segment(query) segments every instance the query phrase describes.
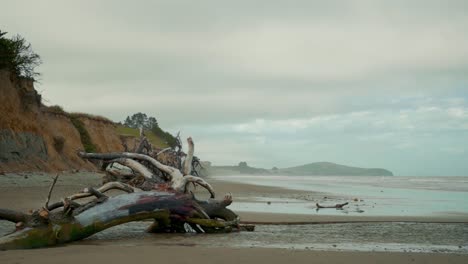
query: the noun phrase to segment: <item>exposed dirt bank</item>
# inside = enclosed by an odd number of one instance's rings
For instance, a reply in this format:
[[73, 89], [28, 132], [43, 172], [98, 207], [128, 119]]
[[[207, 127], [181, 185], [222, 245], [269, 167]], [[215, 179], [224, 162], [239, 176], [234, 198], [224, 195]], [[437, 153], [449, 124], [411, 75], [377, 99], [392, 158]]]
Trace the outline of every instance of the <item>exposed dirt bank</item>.
[[0, 121], [0, 172], [42, 171], [85, 170], [96, 170], [95, 166], [88, 161], [83, 160], [76, 155], [76, 150], [83, 150], [91, 146], [97, 151], [101, 152], [116, 151], [123, 151], [123, 146], [120, 138], [116, 131], [114, 123], [106, 119], [83, 114], [71, 114], [42, 105], [40, 95], [34, 88], [33, 81], [20, 79], [6, 71], [1, 70], [0, 75]]

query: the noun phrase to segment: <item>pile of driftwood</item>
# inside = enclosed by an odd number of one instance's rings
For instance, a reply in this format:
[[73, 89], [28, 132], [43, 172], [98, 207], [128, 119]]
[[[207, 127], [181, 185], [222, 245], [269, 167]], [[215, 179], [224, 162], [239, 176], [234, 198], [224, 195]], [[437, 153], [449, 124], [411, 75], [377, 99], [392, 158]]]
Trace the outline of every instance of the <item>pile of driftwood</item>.
[[[87, 188], [80, 192], [63, 198], [60, 202], [49, 204], [50, 196], [57, 178], [55, 178], [43, 207], [30, 213], [23, 213], [5, 209], [0, 209], [0, 220], [6, 220], [16, 223], [16, 231], [0, 238], [0, 249], [12, 249], [46, 247], [83, 239], [110, 227], [129, 222], [150, 219], [154, 220], [147, 230], [149, 232], [189, 232], [210, 233], [228, 232], [240, 230], [253, 230], [253, 226], [240, 226], [239, 217], [226, 207], [232, 203], [232, 195], [226, 195], [222, 200], [215, 200], [215, 192], [210, 184], [203, 179], [191, 174], [193, 170], [194, 144], [191, 138], [187, 138], [188, 150], [186, 154], [179, 150], [170, 149], [154, 152], [143, 134], [139, 145], [135, 152], [107, 153], [92, 153], [78, 152], [79, 156], [85, 159], [102, 162], [101, 167], [106, 171], [107, 176], [102, 186], [95, 188]], [[189, 185], [198, 185], [206, 189], [210, 194], [211, 198], [202, 201], [195, 198], [194, 194], [189, 191]], [[179, 153], [172, 165], [163, 164], [157, 157], [165, 152]], [[121, 190], [123, 194], [111, 197], [105, 194], [110, 190]], [[90, 201], [80, 203], [76, 201], [88, 197], [95, 197]]]

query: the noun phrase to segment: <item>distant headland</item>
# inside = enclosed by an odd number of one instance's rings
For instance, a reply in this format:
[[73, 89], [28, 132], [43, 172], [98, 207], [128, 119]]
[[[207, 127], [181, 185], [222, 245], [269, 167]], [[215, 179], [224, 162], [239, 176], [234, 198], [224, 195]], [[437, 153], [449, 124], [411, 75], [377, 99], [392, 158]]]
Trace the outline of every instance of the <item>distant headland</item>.
[[393, 176], [392, 172], [386, 169], [380, 168], [364, 168], [342, 165], [330, 162], [316, 162], [294, 167], [282, 168], [278, 168], [274, 167], [271, 169], [257, 168], [248, 166], [246, 162], [241, 162], [237, 165], [233, 166], [209, 166], [211, 165], [205, 166], [209, 175], [236, 175], [240, 174], [259, 175], [279, 175], [302, 176]]

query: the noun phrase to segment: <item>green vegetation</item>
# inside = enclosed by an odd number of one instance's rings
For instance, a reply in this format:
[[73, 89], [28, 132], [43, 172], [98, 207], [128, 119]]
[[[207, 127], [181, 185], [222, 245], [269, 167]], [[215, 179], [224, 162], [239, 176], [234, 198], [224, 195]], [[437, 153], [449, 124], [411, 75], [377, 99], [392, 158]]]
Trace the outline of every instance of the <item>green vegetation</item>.
[[127, 117], [124, 122], [124, 125], [129, 128], [137, 129], [142, 128], [151, 131], [156, 137], [160, 139], [168, 146], [173, 148], [177, 146], [177, 139], [171, 134], [161, 129], [158, 124], [157, 120], [153, 117], [149, 117], [144, 113], [139, 112]]
[[172, 148], [175, 148], [177, 145], [177, 140], [173, 135], [168, 132], [162, 130], [159, 126], [156, 126], [152, 128], [151, 131], [154, 135], [162, 139], [166, 144]]
[[124, 122], [124, 125], [131, 128], [138, 128], [142, 127], [146, 130], [150, 130], [154, 127], [158, 126], [158, 123], [155, 117], [149, 117], [144, 113], [139, 112], [137, 113], [136, 113], [131, 116], [127, 116]]
[[70, 120], [75, 127], [78, 131], [80, 135], [81, 142], [84, 147], [85, 152], [96, 152], [96, 147], [93, 143], [90, 136], [83, 123], [83, 122], [78, 119], [78, 117], [70, 115]]
[[95, 121], [99, 121], [101, 122], [115, 124], [113, 121], [107, 118], [102, 116], [79, 112], [71, 112], [73, 113], [68, 113], [68, 115], [71, 119], [72, 117], [77, 118], [85, 118], [90, 119]]
[[[86, 152], [95, 152], [96, 148], [91, 139], [83, 123], [78, 118], [86, 118], [98, 121], [115, 124], [115, 123], [105, 117], [87, 114], [85, 113], [67, 113], [60, 105], [51, 105], [43, 108], [43, 111], [54, 114], [62, 115], [68, 117], [80, 134], [81, 140]], [[157, 124], [156, 119], [150, 117], [151, 121], [145, 123], [152, 126], [151, 130], [145, 132], [147, 138], [152, 145], [158, 148], [166, 148], [172, 146], [176, 143], [174, 137], [169, 133], [162, 130]], [[116, 128], [117, 134], [124, 136], [140, 137], [140, 136], [138, 127], [134, 128], [123, 125], [117, 125]], [[134, 124], [136, 127], [142, 123], [136, 122]], [[60, 142], [58, 142], [56, 147], [60, 148]], [[144, 122], [147, 118], [141, 118]]]
[[[152, 131], [147, 131], [149, 132], [145, 132], [147, 138], [152, 145], [158, 148], [166, 148], [170, 146], [161, 138], [155, 135]], [[128, 136], [139, 137], [139, 129], [133, 128], [128, 127], [123, 125], [116, 125], [116, 130], [118, 134], [124, 136]]]
[[0, 69], [6, 69], [17, 75], [17, 76], [35, 80], [40, 74], [35, 71], [35, 67], [36, 67], [42, 63], [41, 59], [39, 55], [32, 51], [31, 45], [25, 39], [19, 35], [14, 36], [11, 38], [6, 38], [5, 36], [6, 32], [2, 32], [0, 29]]
[[63, 115], [71, 119], [72, 118], [85, 118], [106, 123], [110, 123], [115, 124], [113, 121], [105, 117], [96, 115], [88, 114], [89, 113], [75, 112], [69, 113], [64, 110], [61, 106], [57, 105], [53, 105], [51, 106], [45, 106], [43, 109], [44, 112], [46, 112], [54, 114]]
[[339, 176], [393, 176], [393, 173], [389, 171], [384, 169], [374, 168], [361, 168], [342, 165], [337, 164], [329, 162], [317, 162], [300, 166], [292, 167], [288, 168], [280, 169], [278, 173], [286, 175], [304, 175]]
[[67, 115], [68, 117], [68, 113], [64, 111], [64, 110], [61, 106], [57, 105], [54, 105], [50, 106], [44, 107], [44, 110], [47, 112], [55, 114]]

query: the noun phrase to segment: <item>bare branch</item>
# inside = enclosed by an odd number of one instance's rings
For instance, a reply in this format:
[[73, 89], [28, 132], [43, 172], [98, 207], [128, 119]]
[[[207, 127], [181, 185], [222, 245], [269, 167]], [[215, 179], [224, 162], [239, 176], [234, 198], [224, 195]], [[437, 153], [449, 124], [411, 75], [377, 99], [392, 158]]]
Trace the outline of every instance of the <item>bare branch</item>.
[[[96, 190], [101, 193], [104, 193], [110, 190], [114, 189], [121, 190], [125, 192], [130, 193], [134, 192], [135, 189], [128, 185], [120, 182], [110, 182], [105, 184]], [[89, 192], [86, 188], [83, 192], [77, 193], [65, 198], [64, 200], [66, 200], [71, 201], [88, 197], [93, 196], [93, 194]], [[49, 208], [46, 208], [50, 211], [60, 207], [64, 206], [65, 202], [61, 201], [53, 204], [47, 207]]]
[[160, 151], [156, 154], [156, 157], [170, 150], [171, 150], [173, 149], [169, 147], [167, 148], [166, 148]]
[[53, 189], [58, 179], [59, 175], [60, 174], [56, 174], [56, 176], [55, 176], [51, 185], [49, 189], [47, 198], [45, 204], [44, 208], [48, 208], [48, 206], [51, 196]]
[[172, 176], [176, 173], [180, 173], [180, 171], [172, 167], [165, 165], [161, 163], [155, 159], [147, 155], [134, 153], [124, 152], [120, 153], [116, 152], [112, 153], [104, 153], [102, 154], [98, 153], [94, 153], [78, 152], [78, 155], [83, 158], [89, 159], [110, 160], [121, 158], [127, 158], [147, 161], [154, 166], [160, 170]]
[[209, 191], [211, 195], [211, 198], [215, 198], [215, 194], [214, 190], [210, 184], [203, 179], [199, 177], [188, 175], [186, 176], [184, 176], [183, 179], [185, 180], [183, 188], [183, 191], [186, 192], [186, 186], [190, 183], [195, 183], [203, 187]]

